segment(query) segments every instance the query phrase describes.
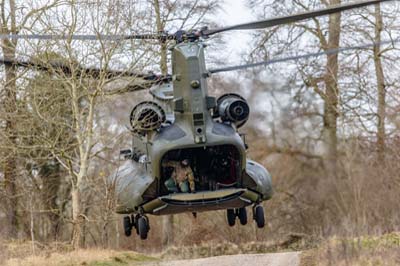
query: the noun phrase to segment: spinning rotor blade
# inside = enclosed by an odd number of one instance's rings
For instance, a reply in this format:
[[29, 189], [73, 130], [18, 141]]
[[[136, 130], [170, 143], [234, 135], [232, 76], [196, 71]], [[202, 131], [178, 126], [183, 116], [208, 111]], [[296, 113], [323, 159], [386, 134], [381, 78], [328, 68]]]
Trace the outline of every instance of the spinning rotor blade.
[[117, 41], [133, 39], [139, 39], [143, 40], [148, 39], [159, 40], [163, 40], [174, 39], [174, 35], [162, 34], [145, 34], [123, 35], [61, 35], [39, 34], [0, 34], [0, 39], [25, 39], [48, 40], [83, 40], [96, 41], [98, 40]]
[[18, 66], [16, 67], [32, 68], [43, 71], [50, 72], [60, 72], [69, 75], [73, 74], [78, 76], [83, 75], [88, 76], [94, 78], [98, 78], [102, 75], [105, 75], [106, 78], [121, 77], [135, 77], [140, 78], [147, 81], [162, 82], [167, 82], [171, 80], [171, 76], [168, 75], [164, 76], [152, 74], [147, 74], [137, 73], [130, 71], [106, 70], [95, 68], [88, 68], [77, 66], [73, 69], [68, 65], [64, 63], [57, 61], [51, 61], [43, 63], [31, 61], [11, 59], [0, 58], [0, 64]]
[[211, 74], [217, 73], [224, 72], [239, 70], [261, 66], [265, 66], [282, 62], [291, 61], [295, 61], [312, 57], [318, 57], [324, 55], [330, 55], [339, 53], [352, 50], [357, 50], [369, 48], [379, 45], [399, 43], [400, 39], [395, 40], [384, 41], [377, 43], [373, 43], [356, 46], [337, 48], [319, 52], [315, 53], [301, 55], [281, 58], [273, 59], [256, 63], [241, 65], [227, 67], [215, 69], [212, 69], [208, 71]]
[[206, 29], [202, 31], [202, 35], [209, 36], [214, 34], [232, 30], [241, 30], [262, 29], [285, 24], [297, 22], [303, 20], [312, 18], [331, 14], [351, 9], [358, 8], [366, 6], [381, 3], [379, 2], [394, 1], [392, 0], [369, 0], [367, 1], [360, 1], [352, 3], [345, 4], [332, 6], [325, 8], [317, 10], [304, 12], [293, 15], [286, 16], [268, 19], [247, 23], [214, 29]]
[[169, 34], [164, 32], [155, 34], [143, 34], [121, 35], [74, 35], [26, 34], [0, 34], [0, 39], [27, 39], [50, 40], [90, 40], [88, 41], [99, 40], [116, 41], [137, 39], [142, 40], [161, 40], [159, 41], [175, 40], [181, 42], [187, 39], [192, 40], [196, 40], [202, 37], [207, 37], [217, 33], [234, 30], [241, 30], [262, 29], [271, 27], [295, 22], [316, 17], [327, 15], [347, 10], [366, 6], [394, 0], [368, 0], [332, 6], [317, 10], [304, 12], [292, 15], [268, 19], [214, 29], [203, 29], [199, 31], [190, 31], [192, 32], [179, 31], [173, 34]]

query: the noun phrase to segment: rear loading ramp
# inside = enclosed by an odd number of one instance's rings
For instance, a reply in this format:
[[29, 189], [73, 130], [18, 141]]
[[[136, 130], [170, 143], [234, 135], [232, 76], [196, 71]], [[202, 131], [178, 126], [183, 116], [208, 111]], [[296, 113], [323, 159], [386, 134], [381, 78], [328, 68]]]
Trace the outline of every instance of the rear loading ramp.
[[225, 209], [241, 208], [252, 204], [259, 201], [261, 196], [257, 193], [247, 189], [239, 188], [233, 189], [223, 189], [215, 191], [205, 191], [194, 193], [174, 193], [159, 197], [142, 205], [144, 212], [156, 215], [160, 215], [173, 214], [187, 212], [200, 212]]

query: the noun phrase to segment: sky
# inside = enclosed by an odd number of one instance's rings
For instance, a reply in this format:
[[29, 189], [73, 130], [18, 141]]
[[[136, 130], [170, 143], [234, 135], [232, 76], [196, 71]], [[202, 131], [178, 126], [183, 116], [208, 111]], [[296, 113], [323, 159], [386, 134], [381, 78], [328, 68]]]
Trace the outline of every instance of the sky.
[[[215, 16], [218, 17], [218, 21], [222, 26], [234, 25], [257, 20], [257, 18], [252, 14], [250, 9], [245, 6], [246, 0], [225, 0], [222, 4], [222, 9]], [[226, 56], [230, 64], [236, 64], [240, 63], [240, 55], [248, 50], [248, 43], [251, 39], [251, 31], [234, 31], [229, 33], [223, 33], [223, 37], [227, 44], [227, 49], [225, 50]]]

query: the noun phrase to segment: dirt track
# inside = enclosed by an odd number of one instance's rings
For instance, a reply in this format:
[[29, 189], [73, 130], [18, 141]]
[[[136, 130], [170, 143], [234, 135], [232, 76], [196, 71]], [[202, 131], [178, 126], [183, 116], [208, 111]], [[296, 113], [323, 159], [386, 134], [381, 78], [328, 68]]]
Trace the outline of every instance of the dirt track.
[[286, 253], [281, 253], [259, 254], [245, 254], [225, 256], [221, 256], [206, 258], [187, 260], [182, 260], [166, 261], [154, 263], [146, 264], [146, 266], [213, 266], [245, 266], [249, 265], [254, 266], [299, 266], [300, 262], [300, 252], [290, 252]]

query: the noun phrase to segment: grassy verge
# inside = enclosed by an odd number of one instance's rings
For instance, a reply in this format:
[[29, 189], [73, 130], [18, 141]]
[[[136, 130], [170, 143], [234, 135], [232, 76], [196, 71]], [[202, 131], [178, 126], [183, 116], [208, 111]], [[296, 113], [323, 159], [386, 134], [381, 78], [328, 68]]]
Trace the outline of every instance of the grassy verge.
[[51, 266], [55, 265], [60, 266], [131, 266], [138, 265], [144, 262], [156, 261], [158, 258], [143, 255], [138, 253], [124, 251], [126, 252], [108, 250], [93, 249], [81, 250], [68, 252], [45, 254], [15, 258], [6, 259], [4, 266]]
[[91, 266], [122, 266], [127, 265], [131, 266], [142, 263], [143, 262], [149, 262], [158, 260], [156, 258], [147, 256], [142, 254], [135, 253], [129, 252], [131, 253], [123, 253], [116, 255], [113, 256], [105, 260], [97, 261], [93, 261], [86, 265]]
[[207, 242], [202, 244], [190, 246], [186, 246], [170, 247], [161, 254], [161, 258], [172, 259], [182, 259], [199, 258], [217, 256], [226, 255], [245, 254], [268, 253], [280, 252], [299, 251], [316, 247], [321, 240], [300, 234], [289, 234], [281, 239], [280, 241], [262, 242], [250, 242], [237, 244], [229, 242]]
[[200, 245], [171, 247], [155, 258], [146, 256], [142, 254], [130, 252], [95, 249], [73, 251], [68, 244], [57, 243], [57, 246], [54, 245], [44, 246], [35, 245], [35, 256], [33, 254], [32, 242], [7, 242], [3, 247], [7, 252], [2, 260], [0, 253], [0, 261], [6, 261], [5, 266], [34, 266], [41, 265], [48, 266], [52, 265], [69, 266], [128, 266], [132, 266], [143, 262], [152, 261], [159, 259], [186, 259], [226, 255], [253, 253], [267, 253], [300, 250], [315, 247], [316, 242], [303, 235], [295, 234], [290, 234], [278, 241], [264, 242], [251, 242], [236, 244], [228, 242], [206, 242]]
[[305, 251], [302, 254], [301, 266], [332, 266], [330, 265], [345, 266], [349, 265], [354, 266], [396, 266], [400, 265], [400, 233], [391, 233], [380, 236], [368, 236], [353, 238], [333, 238], [320, 245], [319, 247]]
[[[120, 251], [97, 249], [89, 249], [74, 251], [67, 246], [54, 249], [36, 248], [36, 255], [32, 255], [31, 246], [27, 243], [9, 243], [0, 247], [0, 266], [50, 266], [54, 265], [67, 266], [131, 266], [140, 265], [144, 262], [158, 261], [160, 259], [184, 259], [204, 257], [250, 253], [263, 253], [302, 250], [301, 261], [301, 266], [400, 266], [400, 233], [391, 233], [380, 236], [367, 236], [355, 238], [332, 238], [323, 242], [319, 239], [314, 239], [300, 235], [290, 235], [279, 242], [253, 242], [236, 245], [232, 243], [212, 243], [208, 242], [201, 245], [194, 246], [172, 247], [156, 257], [152, 257], [129, 251]], [[8, 250], [8, 254], [1, 256], [1, 251]]]

